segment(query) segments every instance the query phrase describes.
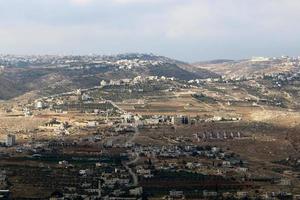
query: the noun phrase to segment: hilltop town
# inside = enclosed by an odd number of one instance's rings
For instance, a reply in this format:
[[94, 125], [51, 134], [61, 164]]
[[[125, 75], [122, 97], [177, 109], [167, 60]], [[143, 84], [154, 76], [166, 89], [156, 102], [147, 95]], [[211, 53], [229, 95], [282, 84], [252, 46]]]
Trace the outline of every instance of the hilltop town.
[[300, 59], [289, 57], [270, 58], [258, 57], [241, 61], [221, 60], [192, 64], [150, 54], [124, 54], [113, 56], [22, 56], [0, 55], [0, 137], [1, 141], [0, 184], [0, 194], [3, 198], [82, 199], [254, 199], [300, 199], [300, 139], [299, 135], [300, 103], [299, 89], [300, 71]]

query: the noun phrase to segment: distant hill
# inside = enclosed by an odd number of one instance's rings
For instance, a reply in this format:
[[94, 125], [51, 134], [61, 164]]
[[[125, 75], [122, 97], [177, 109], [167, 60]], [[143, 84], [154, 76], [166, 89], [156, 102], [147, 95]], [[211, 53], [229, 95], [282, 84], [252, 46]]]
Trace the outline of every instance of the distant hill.
[[217, 60], [205, 62], [201, 62], [195, 63], [193, 65], [202, 69], [206, 69], [210, 71], [214, 72], [220, 75], [228, 77], [243, 77], [266, 74], [267, 75], [285, 73], [292, 73], [300, 69], [299, 66], [299, 59], [297, 58], [284, 57], [278, 58], [267, 58], [260, 57], [256, 58], [236, 61], [232, 60]]
[[[0, 78], [0, 99], [8, 99], [19, 96], [32, 91], [37, 91], [42, 95], [54, 94], [68, 91], [79, 88], [86, 88], [99, 85], [101, 80], [116, 80], [126, 78], [133, 78], [137, 76], [157, 76], [174, 77], [181, 80], [201, 79], [219, 77], [216, 73], [183, 62], [160, 56], [156, 56], [151, 54], [120, 54], [122, 55], [110, 56], [53, 56], [25, 57], [27, 58], [10, 56], [9, 59], [1, 59], [6, 61], [2, 64], [0, 58], [0, 65], [4, 65], [5, 69], [1, 71]], [[26, 62], [26, 65], [22, 66], [18, 64]], [[17, 63], [16, 67], [13, 63]]]
[[225, 59], [217, 59], [215, 60], [205, 61], [194, 63], [194, 65], [199, 65], [203, 64], [201, 65], [217, 64], [222, 64], [232, 62], [235, 60]]

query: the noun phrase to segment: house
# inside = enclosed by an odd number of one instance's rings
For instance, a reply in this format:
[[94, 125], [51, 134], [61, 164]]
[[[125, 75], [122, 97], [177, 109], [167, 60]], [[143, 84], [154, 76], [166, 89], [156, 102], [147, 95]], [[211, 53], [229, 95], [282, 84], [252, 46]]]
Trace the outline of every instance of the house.
[[91, 101], [92, 99], [92, 97], [87, 94], [84, 93], [81, 97], [81, 100], [84, 101]]
[[119, 80], [110, 80], [110, 85], [120, 85], [121, 83], [121, 81]]
[[247, 197], [248, 196], [248, 192], [242, 191], [238, 191], [236, 194], [237, 198], [241, 199]]
[[0, 190], [0, 199], [10, 199], [10, 191], [8, 190]]
[[172, 117], [171, 119], [171, 123], [173, 124], [182, 125], [180, 124], [186, 125], [190, 124], [190, 120], [191, 121], [189, 116], [181, 116], [177, 117]]
[[159, 119], [155, 119], [151, 118], [149, 119], [145, 119], [144, 122], [145, 125], [155, 125], [159, 124]]
[[44, 103], [41, 101], [37, 101], [35, 106], [36, 108], [36, 109], [40, 110], [44, 108]]
[[143, 188], [141, 187], [136, 187], [138, 188], [131, 189], [129, 190], [129, 194], [135, 196], [141, 196], [143, 192]]
[[15, 145], [16, 143], [16, 136], [11, 134], [8, 134], [6, 137], [5, 143], [7, 147], [11, 147]]
[[286, 186], [290, 186], [292, 184], [290, 179], [284, 178], [280, 180], [279, 185]]
[[223, 161], [222, 164], [223, 167], [231, 167], [231, 163], [228, 161]]
[[99, 125], [99, 123], [95, 121], [88, 121], [87, 123], [87, 127], [95, 127]]
[[126, 123], [130, 123], [133, 119], [134, 118], [132, 114], [128, 113], [125, 114], [121, 116], [123, 118], [123, 122]]
[[122, 79], [121, 81], [123, 82], [121, 83], [128, 84], [131, 82], [131, 79]]
[[217, 192], [213, 191], [208, 191], [204, 190], [203, 192], [203, 196], [206, 197], [215, 197], [219, 194]]
[[104, 80], [103, 79], [100, 83], [101, 86], [103, 87], [107, 85], [107, 82]]
[[138, 169], [136, 170], [138, 175], [143, 176], [145, 178], [150, 178], [154, 176], [151, 174], [151, 170], [149, 169], [145, 169], [141, 167], [138, 167], [140, 168], [136, 168]]
[[170, 198], [174, 198], [172, 199], [177, 198], [183, 198], [184, 196], [184, 195], [183, 191], [172, 190], [168, 192], [170, 193], [169, 194]]

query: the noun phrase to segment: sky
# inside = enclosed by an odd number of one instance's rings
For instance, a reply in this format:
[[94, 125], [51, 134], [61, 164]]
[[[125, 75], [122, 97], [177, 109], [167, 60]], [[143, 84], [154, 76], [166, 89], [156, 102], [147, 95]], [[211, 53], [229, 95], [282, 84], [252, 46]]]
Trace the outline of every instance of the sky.
[[152, 53], [191, 62], [215, 59], [240, 59], [255, 56], [279, 56], [283, 55], [300, 56], [300, 0], [295, 0], [0, 0], [0, 54], [102, 54], [106, 55], [124, 53]]

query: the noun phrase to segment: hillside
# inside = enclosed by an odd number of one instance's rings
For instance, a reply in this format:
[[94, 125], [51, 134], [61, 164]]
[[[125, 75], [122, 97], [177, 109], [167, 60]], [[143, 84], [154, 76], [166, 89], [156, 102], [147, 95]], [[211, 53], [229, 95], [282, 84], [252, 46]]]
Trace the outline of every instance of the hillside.
[[[164, 57], [145, 54], [123, 54], [114, 56], [69, 56], [61, 57], [50, 56], [28, 57], [24, 58], [16, 57], [11, 57], [4, 59], [0, 59], [0, 64], [5, 66], [0, 75], [0, 99], [4, 100], [16, 97], [31, 91], [36, 91], [42, 95], [46, 95], [64, 92], [79, 88], [86, 88], [99, 85], [101, 80], [117, 80], [127, 78], [133, 78], [137, 76], [157, 76], [174, 77], [181, 80], [200, 79], [213, 77], [217, 77], [218, 75], [205, 69], [198, 68], [189, 64]], [[26, 65], [20, 66], [18, 63], [26, 61]], [[15, 62], [18, 65], [14, 66]]]
[[217, 60], [205, 62], [201, 62], [195, 63], [193, 65], [202, 69], [206, 69], [214, 72], [220, 75], [230, 78], [239, 77], [260, 76], [265, 74], [267, 75], [271, 75], [283, 73], [292, 73], [299, 70], [299, 62], [298, 58], [283, 57], [279, 58], [262, 58], [257, 58], [242, 60], [235, 61], [231, 60]]

